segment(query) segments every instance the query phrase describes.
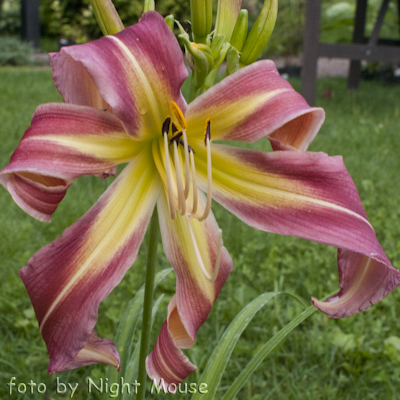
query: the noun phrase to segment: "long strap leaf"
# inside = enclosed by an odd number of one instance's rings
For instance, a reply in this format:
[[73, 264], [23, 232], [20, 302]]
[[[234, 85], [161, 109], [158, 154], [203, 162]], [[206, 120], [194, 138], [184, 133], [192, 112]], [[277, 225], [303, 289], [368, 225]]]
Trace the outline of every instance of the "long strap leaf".
[[[232, 400], [238, 392], [249, 378], [263, 361], [278, 344], [295, 328], [302, 322], [310, 316], [317, 310], [314, 306], [310, 306], [285, 326], [270, 339], [256, 354], [239, 375], [225, 394], [222, 400]], [[321, 300], [325, 300], [337, 292], [335, 292], [330, 295]]]
[[208, 361], [200, 381], [207, 383], [207, 388], [208, 392], [204, 394], [198, 392], [193, 395], [192, 400], [210, 400], [214, 399], [215, 394], [222, 376], [232, 352], [240, 336], [251, 320], [258, 311], [274, 297], [281, 293], [277, 292], [269, 292], [261, 295], [246, 306], [235, 318], [224, 333], [213, 353]]

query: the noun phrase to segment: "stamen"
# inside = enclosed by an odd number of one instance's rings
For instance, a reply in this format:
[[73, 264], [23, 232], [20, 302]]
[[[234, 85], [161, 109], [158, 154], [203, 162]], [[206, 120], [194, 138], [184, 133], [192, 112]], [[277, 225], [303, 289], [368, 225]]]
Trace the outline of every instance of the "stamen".
[[193, 152], [190, 152], [191, 170], [192, 177], [193, 193], [193, 204], [191, 213], [194, 214], [196, 213], [198, 204], [198, 191], [196, 178], [196, 174], [194, 158]]
[[188, 143], [187, 138], [186, 131], [184, 128], [182, 132], [183, 134], [183, 140], [185, 159], [185, 184], [184, 195], [185, 199], [187, 199], [189, 194], [190, 184], [190, 173], [188, 147]]
[[215, 282], [216, 278], [217, 278], [220, 266], [221, 251], [223, 246], [222, 235], [222, 231], [223, 230], [219, 229], [218, 236], [218, 240], [217, 257], [212, 277], [207, 270], [205, 266], [201, 255], [199, 249], [194, 233], [192, 225], [190, 218], [186, 215], [186, 219], [188, 226], [190, 235], [194, 248], [195, 252], [200, 268], [206, 279], [212, 283]]
[[186, 121], [182, 112], [177, 104], [173, 101], [171, 103], [172, 112], [173, 111], [180, 125], [183, 129], [187, 129], [187, 126]]
[[207, 138], [210, 139], [211, 139], [211, 120], [209, 117], [206, 121], [206, 124], [204, 136], [204, 144], [207, 145]]
[[176, 135], [174, 134], [179, 131], [179, 130], [176, 124], [174, 123], [176, 122], [172, 122], [172, 135]]
[[186, 200], [184, 196], [184, 191], [183, 184], [181, 167], [179, 158], [178, 149], [176, 141], [173, 142], [174, 150], [174, 161], [176, 173], [176, 177], [178, 194], [178, 205], [179, 211], [181, 215], [185, 215], [186, 213]]
[[200, 221], [202, 221], [206, 219], [210, 213], [212, 200], [212, 172], [211, 153], [211, 149], [210, 138], [206, 136], [207, 154], [207, 183], [208, 181], [207, 188], [207, 199], [206, 206], [204, 212], [202, 216], [197, 219]]
[[163, 123], [162, 128], [162, 135], [168, 134], [169, 132], [171, 121], [171, 120], [170, 116], [168, 116]]
[[180, 139], [182, 136], [182, 131], [180, 130], [178, 131], [177, 131], [175, 135], [170, 139], [169, 144], [171, 145], [174, 141], [178, 143], [179, 143]]
[[171, 177], [169, 153], [168, 140], [167, 134], [164, 134], [164, 140], [165, 162], [165, 167], [167, 178], [167, 183], [168, 195], [170, 211], [171, 219], [175, 219], [176, 217], [175, 207], [173, 194], [172, 187]]

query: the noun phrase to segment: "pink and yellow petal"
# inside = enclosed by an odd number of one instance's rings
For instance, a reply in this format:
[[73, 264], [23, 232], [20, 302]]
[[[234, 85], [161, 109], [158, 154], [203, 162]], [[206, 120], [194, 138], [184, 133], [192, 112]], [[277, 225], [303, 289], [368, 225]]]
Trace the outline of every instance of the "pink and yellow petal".
[[[157, 367], [158, 374], [154, 374], [148, 369], [150, 376], [158, 379], [162, 378], [168, 383], [180, 383], [189, 373], [181, 375], [171, 382], [169, 375], [162, 376], [160, 370], [171, 371], [190, 371], [184, 361], [177, 364], [177, 360], [169, 359], [166, 354], [176, 351], [180, 354], [180, 348], [189, 348], [193, 344], [197, 331], [207, 318], [223, 284], [232, 269], [232, 260], [224, 246], [221, 250], [220, 268], [216, 279], [213, 283], [207, 279], [201, 269], [190, 234], [186, 217], [179, 216], [174, 220], [170, 219], [168, 202], [163, 191], [158, 202], [158, 207], [163, 245], [167, 258], [175, 270], [177, 278], [176, 293], [169, 306], [167, 323], [168, 334], [162, 330], [156, 349], [148, 357], [148, 365], [156, 364], [163, 367]], [[213, 274], [217, 257], [218, 245], [218, 226], [213, 215], [211, 213], [208, 218], [202, 222], [192, 220], [193, 229], [204, 265], [210, 275]], [[205, 205], [205, 197], [201, 195], [199, 204], [202, 209]], [[172, 342], [177, 349], [172, 350]]]
[[[70, 76], [82, 65], [87, 72], [105, 103], [111, 107], [111, 111], [121, 120], [127, 132], [138, 139], [151, 138], [160, 134], [161, 127], [167, 115], [171, 114], [170, 103], [174, 100], [185, 112], [186, 104], [180, 92], [180, 88], [187, 75], [187, 71], [184, 65], [182, 53], [175, 37], [161, 16], [155, 12], [149, 12], [144, 14], [138, 23], [115, 35], [110, 35], [95, 41], [82, 45], [72, 46], [62, 49], [59, 55], [52, 55], [55, 81], [56, 85], [66, 100], [71, 99], [77, 102], [79, 87], [72, 81], [72, 90]], [[86, 92], [92, 92], [92, 86], [89, 88]], [[78, 73], [80, 80], [83, 73]]]
[[381, 262], [375, 259], [362, 254], [349, 251], [340, 248], [338, 254], [339, 278], [340, 291], [325, 302], [322, 302], [312, 297], [313, 305], [332, 318], [342, 318], [351, 316], [359, 312], [364, 311], [384, 298], [400, 284], [400, 275], [398, 271], [389, 265], [385, 261]]
[[160, 191], [161, 185], [154, 164], [151, 159], [151, 153], [148, 148], [132, 161], [92, 208], [79, 220], [66, 230], [62, 236], [36, 253], [19, 273], [28, 291], [50, 356], [49, 373], [60, 372], [74, 367], [105, 360], [112, 364], [117, 364], [117, 354], [112, 342], [107, 340], [99, 342], [94, 336], [93, 329], [96, 323], [99, 304], [121, 280], [126, 271], [134, 262]]
[[93, 174], [102, 176], [112, 173], [117, 165], [131, 160], [144, 147], [123, 131], [122, 125], [116, 117], [109, 113], [86, 107], [57, 103], [50, 103], [38, 107], [32, 119], [32, 124], [23, 137], [19, 145], [11, 157], [10, 164], [0, 172], [0, 182], [11, 194], [18, 205], [33, 217], [43, 221], [49, 221], [58, 204], [64, 196], [67, 189], [74, 179], [80, 176]]
[[165, 321], [161, 329], [161, 331], [157, 339], [153, 350], [146, 359], [146, 371], [151, 379], [156, 382], [157, 386], [162, 387], [166, 391], [171, 383], [177, 384], [181, 382], [191, 373], [197, 369], [176, 345], [173, 338], [168, 328], [167, 321]]
[[[257, 151], [231, 148], [226, 146], [213, 145], [213, 197], [225, 207], [249, 225], [261, 230], [304, 238], [340, 248], [338, 261], [342, 290], [339, 294], [339, 299], [343, 294], [343, 303], [337, 300], [336, 305], [331, 301], [329, 315], [348, 316], [380, 300], [400, 283], [400, 272], [394, 269], [383, 251], [367, 218], [354, 184], [347, 172], [341, 157], [330, 157], [322, 153], [286, 152], [264, 153]], [[204, 146], [195, 146], [197, 158], [196, 163], [201, 187], [206, 187], [206, 168], [204, 158]], [[376, 287], [372, 282], [379, 282], [375, 274], [380, 274], [380, 284]], [[365, 285], [358, 287], [360, 279], [365, 279]], [[345, 278], [354, 274], [354, 278]]]
[[188, 137], [195, 139], [202, 139], [204, 135], [204, 127], [206, 119], [210, 118], [212, 122], [211, 135], [212, 140], [237, 140], [252, 143], [266, 137], [270, 140], [275, 150], [282, 150], [293, 149], [306, 150], [324, 121], [324, 109], [309, 107], [301, 95], [297, 93], [287, 81], [280, 77], [272, 61], [259, 61], [247, 67], [224, 79], [192, 102], [188, 107], [186, 115], [188, 126]]

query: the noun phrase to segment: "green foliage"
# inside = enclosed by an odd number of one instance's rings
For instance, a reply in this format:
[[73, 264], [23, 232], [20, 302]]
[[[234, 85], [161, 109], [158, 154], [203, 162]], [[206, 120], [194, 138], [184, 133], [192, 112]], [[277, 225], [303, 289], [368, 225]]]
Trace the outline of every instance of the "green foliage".
[[[277, 20], [274, 32], [264, 52], [264, 56], [271, 55], [296, 55], [301, 54], [305, 21], [305, 8], [306, 0], [280, 0]], [[321, 14], [321, 30], [320, 41], [333, 43], [342, 42], [351, 42], [353, 30], [356, 0], [323, 0]], [[398, 39], [399, 35], [398, 24], [398, 14], [396, 2], [391, 1], [381, 31], [381, 37], [394, 39]], [[381, 0], [369, 0], [368, 5], [366, 26], [365, 33], [367, 36], [371, 33], [381, 5]], [[250, 21], [253, 23], [260, 10], [262, 3], [254, 0], [244, 0], [244, 5], [248, 6], [252, 11]]]
[[31, 65], [32, 61], [30, 57], [33, 51], [33, 46], [29, 43], [22, 42], [18, 39], [13, 37], [0, 37], [0, 66], [9, 65]]
[[14, 35], [19, 33], [21, 28], [20, 7], [20, 0], [0, 0], [0, 32], [3, 34], [9, 34]]
[[[40, 9], [43, 34], [47, 36], [62, 37], [77, 43], [82, 43], [101, 36], [101, 32], [98, 26], [88, 0], [41, 0], [40, 5]], [[125, 26], [129, 26], [137, 22], [143, 11], [143, 0], [114, 0], [113, 2]], [[190, 18], [189, 8], [187, 0], [160, 0], [156, 2], [156, 10], [165, 16], [171, 14], [180, 20], [185, 20]]]

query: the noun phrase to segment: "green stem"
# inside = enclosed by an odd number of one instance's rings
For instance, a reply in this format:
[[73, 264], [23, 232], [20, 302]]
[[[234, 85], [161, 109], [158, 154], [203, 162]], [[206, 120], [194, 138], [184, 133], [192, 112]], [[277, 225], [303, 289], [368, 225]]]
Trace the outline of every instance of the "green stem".
[[193, 71], [192, 70], [192, 74], [190, 80], [189, 99], [189, 103], [193, 101], [196, 97], [197, 92], [199, 88], [195, 86], [196, 79], [195, 74], [197, 72]]
[[143, 325], [142, 330], [139, 363], [139, 373], [138, 380], [140, 384], [138, 391], [137, 400], [144, 400], [145, 398], [147, 376], [145, 366], [145, 362], [148, 352], [150, 332], [151, 328], [152, 306], [154, 289], [155, 269], [157, 254], [157, 248], [159, 235], [159, 231], [157, 209], [155, 208], [150, 224], [149, 235], [148, 254], [146, 276], [143, 315]]

